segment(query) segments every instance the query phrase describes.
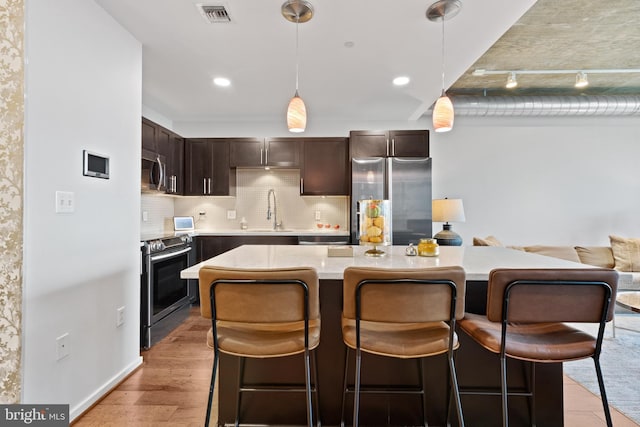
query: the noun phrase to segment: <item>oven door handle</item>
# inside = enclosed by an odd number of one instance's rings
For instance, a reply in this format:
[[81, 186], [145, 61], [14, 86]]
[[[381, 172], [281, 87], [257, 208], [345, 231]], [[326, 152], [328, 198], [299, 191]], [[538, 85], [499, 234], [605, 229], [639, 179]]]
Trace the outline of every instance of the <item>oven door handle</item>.
[[163, 254], [150, 257], [150, 261], [153, 262], [162, 260], [178, 256], [186, 253], [192, 250], [191, 246], [186, 248], [179, 251], [173, 252], [167, 254]]

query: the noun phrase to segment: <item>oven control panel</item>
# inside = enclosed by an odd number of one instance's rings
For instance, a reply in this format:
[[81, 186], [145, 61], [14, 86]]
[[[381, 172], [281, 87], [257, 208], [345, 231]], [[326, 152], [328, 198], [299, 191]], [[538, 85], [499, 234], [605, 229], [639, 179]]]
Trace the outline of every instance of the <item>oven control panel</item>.
[[153, 254], [173, 249], [179, 249], [188, 246], [192, 243], [192, 236], [184, 234], [186, 235], [175, 236], [157, 239], [149, 240], [144, 243], [145, 249], [146, 254]]

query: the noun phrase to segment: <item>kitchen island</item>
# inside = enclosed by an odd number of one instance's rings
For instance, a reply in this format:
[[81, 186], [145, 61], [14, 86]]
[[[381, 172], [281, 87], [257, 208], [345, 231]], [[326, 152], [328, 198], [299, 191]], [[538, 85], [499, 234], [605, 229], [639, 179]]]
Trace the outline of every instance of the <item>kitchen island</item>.
[[[199, 270], [204, 264], [232, 268], [277, 268], [306, 266], [315, 268], [319, 274], [322, 324], [321, 341], [317, 350], [321, 420], [324, 425], [339, 425], [343, 374], [346, 350], [341, 337], [342, 281], [344, 268], [351, 266], [394, 268], [422, 268], [457, 265], [464, 266], [467, 275], [466, 312], [484, 313], [486, 301], [486, 284], [490, 270], [497, 268], [589, 268], [584, 265], [563, 260], [499, 247], [441, 247], [439, 257], [406, 257], [404, 246], [382, 247], [387, 255], [377, 258], [364, 256], [367, 247], [353, 246], [353, 257], [329, 257], [325, 246], [264, 245], [245, 245], [202, 262], [182, 271], [181, 278], [197, 279]], [[460, 388], [499, 388], [500, 381], [498, 356], [482, 348], [463, 333], [459, 333], [460, 345], [456, 357]], [[417, 425], [421, 423], [420, 399], [403, 396], [363, 396], [361, 403], [361, 421], [363, 425]], [[243, 397], [242, 422], [261, 424], [280, 424], [284, 423], [305, 424], [305, 408], [303, 395], [272, 399], [262, 395], [249, 395]], [[538, 426], [563, 426], [563, 405], [562, 368], [560, 364], [539, 364], [536, 368], [536, 414]], [[395, 360], [366, 354], [363, 358], [363, 384], [416, 385], [417, 367], [414, 360]], [[425, 370], [428, 398], [427, 415], [430, 425], [443, 425], [445, 420], [447, 372], [445, 356], [426, 359]], [[246, 375], [251, 382], [303, 381], [302, 361], [294, 357], [276, 360], [256, 360], [247, 364]], [[234, 422], [236, 374], [238, 366], [237, 359], [223, 355], [220, 360], [218, 426]], [[501, 417], [499, 396], [462, 395], [462, 403], [466, 425], [499, 425]], [[526, 398], [510, 398], [511, 426], [529, 426], [529, 411]], [[510, 386], [524, 386], [529, 368], [527, 363], [510, 359], [508, 366]], [[351, 420], [352, 398], [347, 399], [346, 419]]]

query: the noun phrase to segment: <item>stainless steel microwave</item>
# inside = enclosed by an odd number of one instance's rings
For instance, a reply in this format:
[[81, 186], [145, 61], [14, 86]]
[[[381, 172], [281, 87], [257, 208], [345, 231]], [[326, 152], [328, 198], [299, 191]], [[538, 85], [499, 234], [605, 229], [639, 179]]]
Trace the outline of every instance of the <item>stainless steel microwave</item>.
[[142, 149], [141, 172], [141, 192], [160, 192], [164, 193], [166, 189], [166, 162], [164, 156], [154, 152]]

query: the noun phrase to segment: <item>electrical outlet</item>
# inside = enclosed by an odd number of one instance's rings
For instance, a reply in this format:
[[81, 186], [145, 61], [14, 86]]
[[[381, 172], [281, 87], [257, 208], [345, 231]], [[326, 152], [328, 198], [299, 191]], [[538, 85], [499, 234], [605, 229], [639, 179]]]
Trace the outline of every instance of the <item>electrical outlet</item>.
[[321, 211], [317, 210], [315, 212], [315, 220], [317, 221], [321, 220]]
[[236, 210], [227, 210], [227, 219], [231, 220], [236, 219]]
[[199, 216], [202, 217], [206, 216], [206, 211], [199, 211]]
[[142, 218], [143, 222], [149, 221], [148, 220], [148, 211], [143, 211], [142, 214]]
[[116, 323], [116, 327], [118, 327], [124, 324], [125, 320], [125, 308], [124, 306], [117, 308]]
[[60, 360], [70, 355], [69, 340], [69, 333], [66, 333], [56, 338], [57, 354], [57, 360]]

